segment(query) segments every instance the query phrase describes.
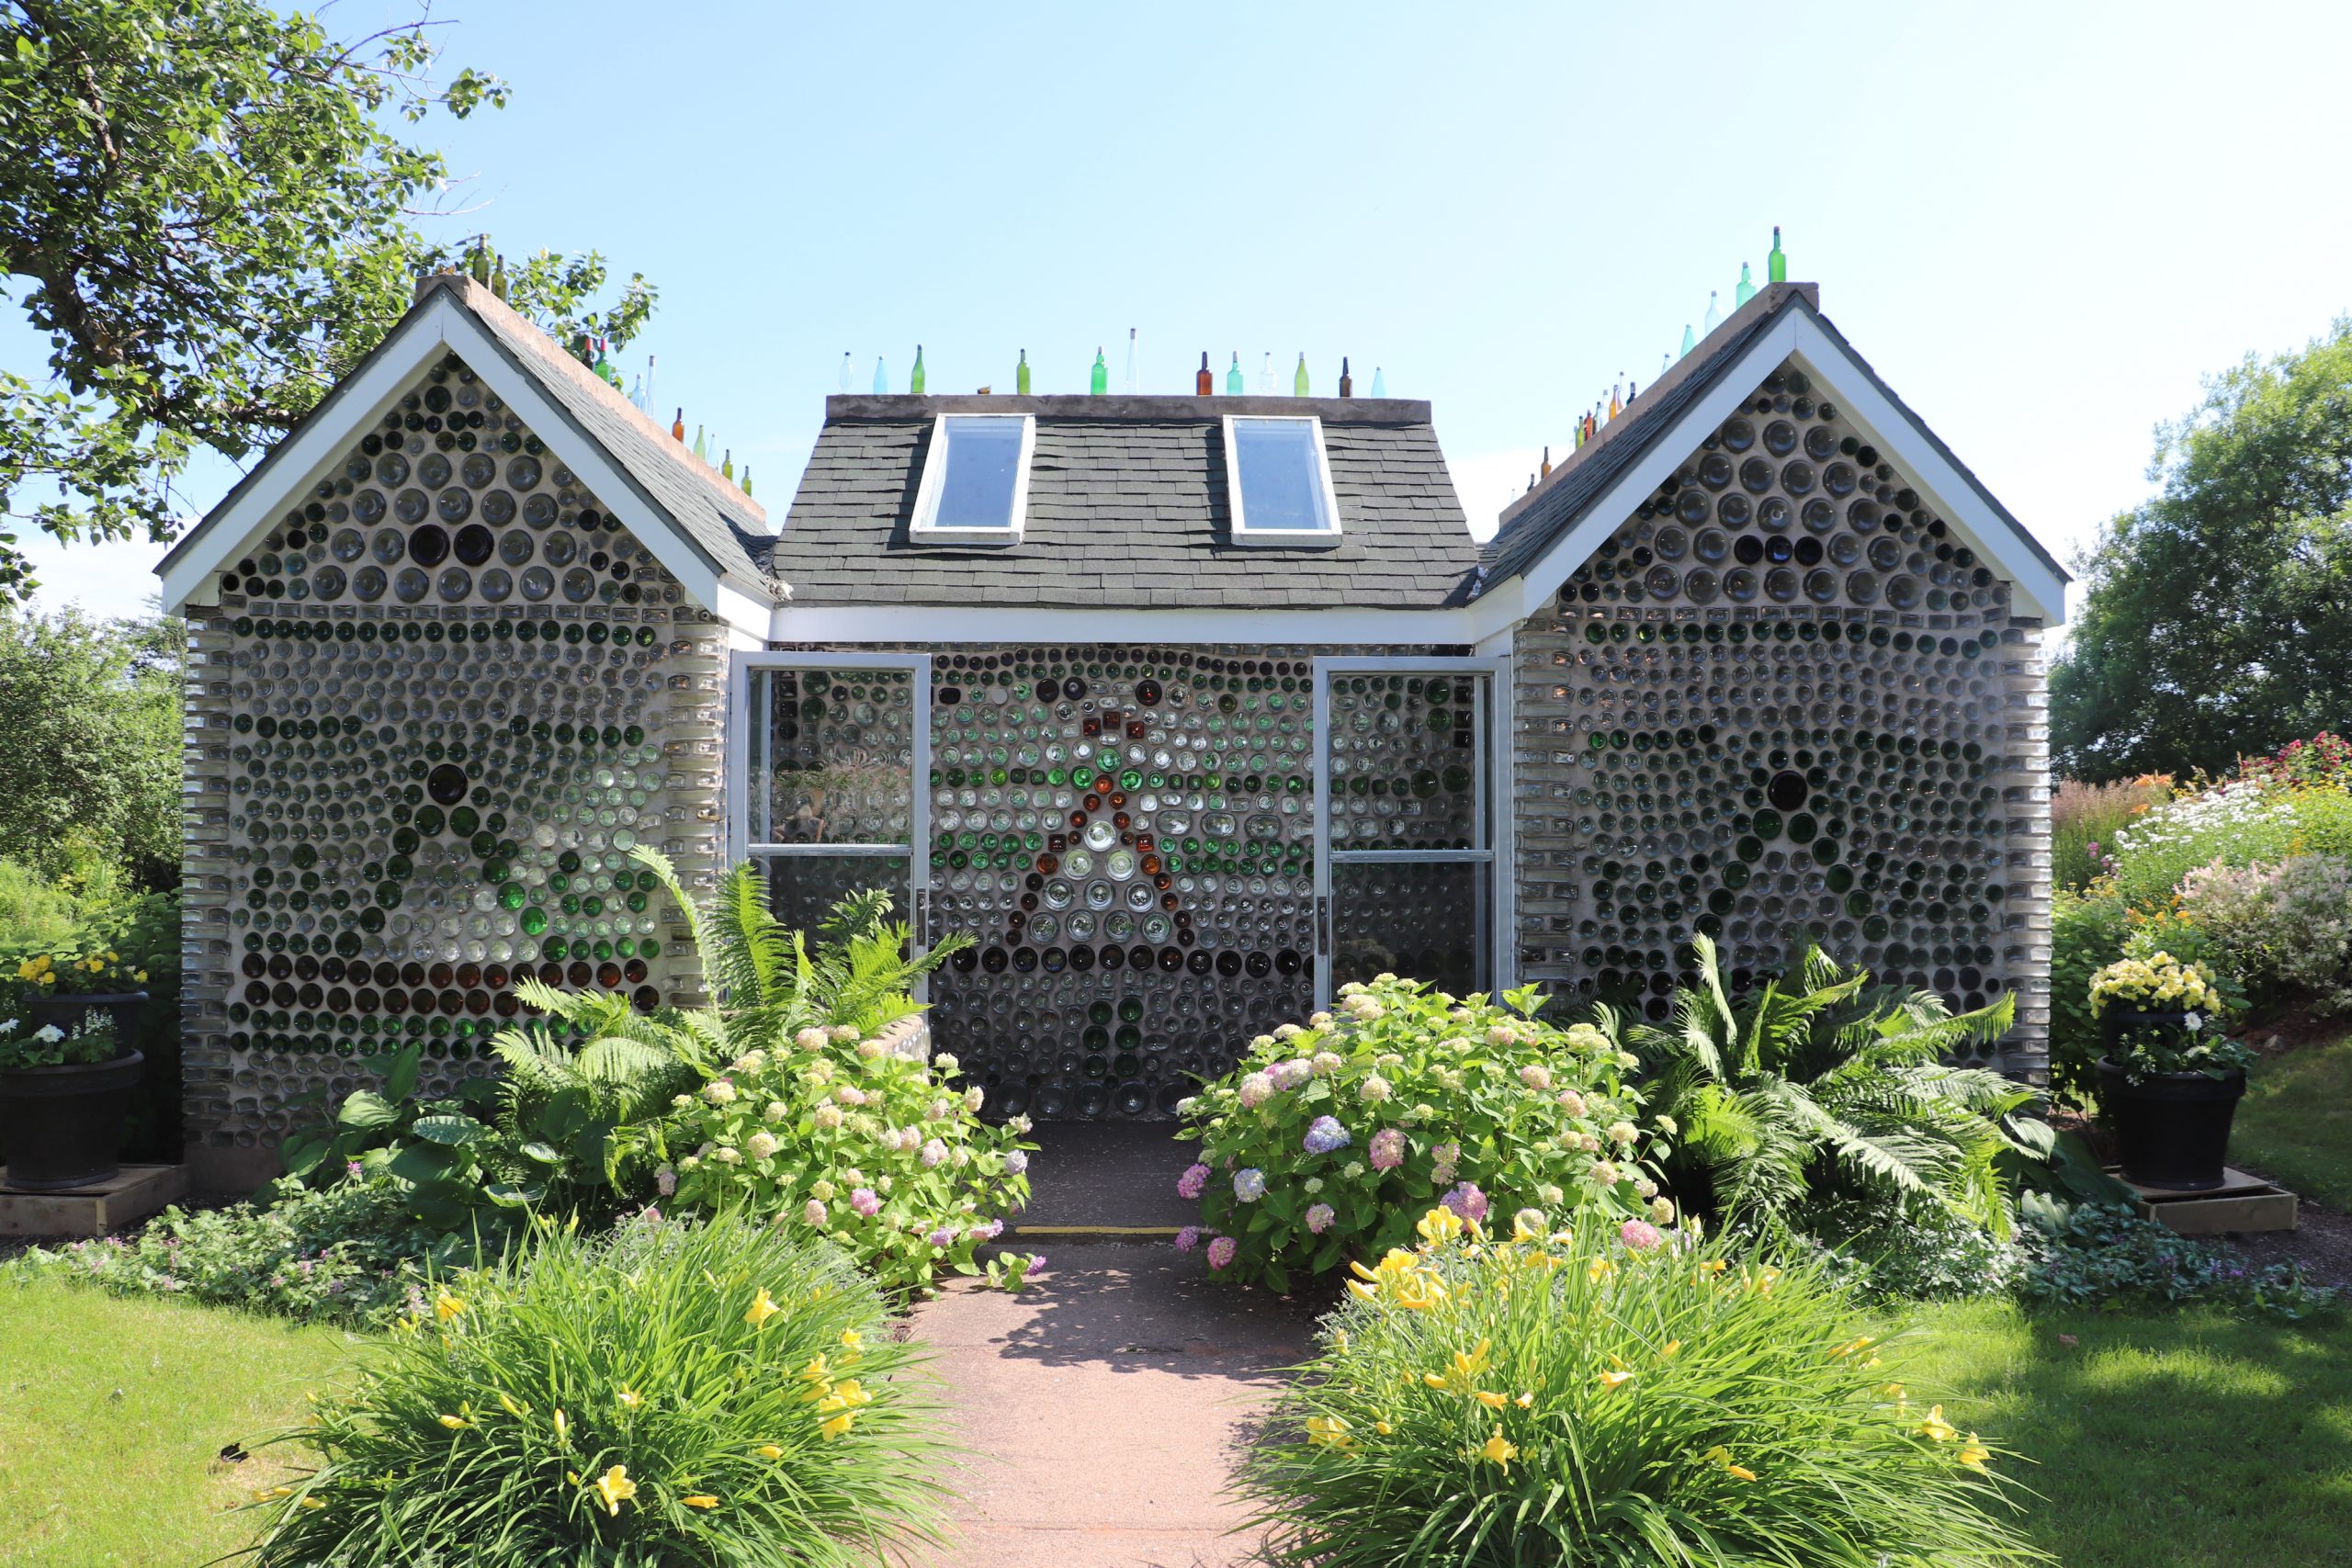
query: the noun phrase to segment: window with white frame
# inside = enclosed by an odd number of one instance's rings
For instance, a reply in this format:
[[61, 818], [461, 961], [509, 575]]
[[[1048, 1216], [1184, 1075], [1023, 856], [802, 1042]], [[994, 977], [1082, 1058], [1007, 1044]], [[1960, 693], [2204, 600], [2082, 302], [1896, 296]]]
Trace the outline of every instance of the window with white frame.
[[1227, 415], [1223, 421], [1231, 535], [1237, 545], [1329, 546], [1340, 542], [1341, 526], [1318, 417]]
[[1017, 544], [1023, 533], [1035, 426], [1034, 416], [998, 414], [941, 414], [935, 422], [910, 526], [910, 538], [918, 543]]

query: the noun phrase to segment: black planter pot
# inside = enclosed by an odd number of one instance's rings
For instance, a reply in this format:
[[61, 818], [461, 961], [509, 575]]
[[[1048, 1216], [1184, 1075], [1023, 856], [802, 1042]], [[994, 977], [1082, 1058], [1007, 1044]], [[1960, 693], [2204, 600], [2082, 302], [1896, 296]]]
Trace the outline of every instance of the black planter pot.
[[2136, 1086], [2112, 1058], [2099, 1061], [2100, 1098], [2115, 1137], [2122, 1176], [2135, 1184], [2169, 1190], [2201, 1190], [2220, 1187], [2234, 1111], [2245, 1089], [2245, 1072], [2240, 1067], [2219, 1078], [2199, 1073], [2148, 1075]]
[[124, 1119], [144, 1067], [144, 1056], [133, 1050], [108, 1062], [22, 1068], [0, 1073], [0, 1134], [7, 1152], [7, 1181], [10, 1188], [38, 1191], [62, 1190], [96, 1185], [117, 1175]]

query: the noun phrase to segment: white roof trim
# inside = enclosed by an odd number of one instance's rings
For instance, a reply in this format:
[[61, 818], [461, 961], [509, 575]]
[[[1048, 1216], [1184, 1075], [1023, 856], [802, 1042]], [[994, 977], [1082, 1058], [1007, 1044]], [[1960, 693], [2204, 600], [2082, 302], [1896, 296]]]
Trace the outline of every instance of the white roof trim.
[[1806, 311], [1794, 309], [1747, 349], [1642, 457], [1586, 509], [1584, 516], [1517, 577], [1496, 585], [1471, 606], [1482, 637], [1543, 611], [1574, 570], [1590, 558], [1715, 428], [1748, 400], [1765, 378], [1791, 359], [1831, 394], [1842, 418], [1850, 422], [1980, 558], [2013, 584], [2012, 612], [2056, 624], [2064, 618], [2064, 581], [1939, 448], [1917, 421], [1891, 400], [1846, 349]]
[[1389, 611], [1337, 607], [1326, 610], [1188, 609], [902, 605], [785, 605], [775, 607], [769, 634], [774, 642], [822, 644], [1000, 642], [1034, 643], [1145, 640], [1193, 644], [1349, 644], [1460, 645], [1478, 641], [1472, 610]]
[[350, 443], [381, 419], [421, 369], [445, 351], [457, 352], [485, 387], [511, 407], [558, 459], [572, 469], [702, 607], [720, 613], [730, 624], [758, 625], [768, 609], [741, 592], [720, 593], [720, 572], [643, 498], [638, 487], [595, 442], [585, 438], [447, 290], [435, 290], [425, 309], [401, 322], [371, 364], [339, 388], [333, 415], [299, 431], [263, 458], [266, 472], [161, 573], [164, 604], [175, 613], [194, 603], [211, 604], [220, 571], [274, 525], [290, 502], [305, 494], [337, 464]]

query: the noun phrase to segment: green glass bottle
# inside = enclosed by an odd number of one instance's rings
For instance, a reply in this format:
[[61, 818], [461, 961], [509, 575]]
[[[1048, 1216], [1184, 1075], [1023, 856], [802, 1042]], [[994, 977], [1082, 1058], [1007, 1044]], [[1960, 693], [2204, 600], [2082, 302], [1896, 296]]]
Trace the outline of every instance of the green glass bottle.
[[704, 426], [698, 423], [693, 451], [696, 458], [707, 463], [707, 448]]
[[1787, 260], [1782, 249], [1780, 226], [1775, 225], [1773, 231], [1773, 244], [1768, 259], [1768, 281], [1776, 283], [1787, 281]]
[[721, 469], [722, 476], [731, 480], [735, 477], [731, 460], [731, 449], [726, 449], [724, 455]]
[[747, 463], [741, 480], [741, 488], [744, 494], [748, 497], [753, 496], [753, 485], [751, 466]]
[[1026, 360], [1024, 348], [1020, 353], [1020, 356], [1016, 370], [1016, 390], [1018, 395], [1028, 396], [1031, 392], [1031, 371]]
[[1233, 351], [1231, 362], [1225, 384], [1226, 394], [1229, 396], [1241, 396], [1246, 390], [1245, 378], [1238, 366], [1238, 351]]
[[1301, 350], [1294, 378], [1294, 395], [1306, 398], [1310, 392], [1309, 376], [1303, 351]]
[[1687, 322], [1679, 352], [1679, 355], [1686, 355], [1692, 351], [1696, 344], [1695, 335], [1690, 325]]
[[926, 377], [922, 345], [918, 344], [917, 352], [910, 373], [910, 394], [919, 396], [925, 394]]
[[1752, 282], [1749, 264], [1742, 262], [1739, 279], [1735, 291], [1736, 306], [1744, 306], [1754, 295], [1756, 291]]
[[1090, 389], [1091, 395], [1103, 395], [1107, 390], [1108, 371], [1102, 350], [1098, 345], [1098, 354], [1091, 368]]

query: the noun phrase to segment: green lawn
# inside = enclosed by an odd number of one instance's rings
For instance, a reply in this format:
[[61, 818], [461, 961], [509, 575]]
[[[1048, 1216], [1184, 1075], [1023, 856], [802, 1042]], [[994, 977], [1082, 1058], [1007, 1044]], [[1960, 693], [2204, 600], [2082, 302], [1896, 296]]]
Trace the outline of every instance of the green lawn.
[[2250, 1074], [2247, 1095], [2240, 1105], [2233, 1130], [2232, 1160], [2250, 1165], [2296, 1192], [2339, 1212], [2352, 1212], [2352, 1034], [2332, 1043], [2306, 1046], [2258, 1063]]
[[1915, 1318], [1920, 1338], [1908, 1371], [1915, 1385], [1935, 1383], [1956, 1392], [1946, 1416], [2035, 1462], [2018, 1471], [2043, 1500], [2031, 1504], [2025, 1521], [2031, 1537], [2070, 1568], [2339, 1568], [2352, 1563], [2352, 1327], [2340, 1313], [2314, 1323], [2242, 1322], [2199, 1311], [2161, 1314], [2025, 1314], [2004, 1303], [1924, 1307]]
[[189, 1568], [247, 1544], [251, 1517], [221, 1511], [275, 1478], [280, 1450], [241, 1464], [219, 1464], [218, 1450], [232, 1440], [249, 1444], [298, 1417], [304, 1387], [315, 1386], [346, 1359], [355, 1342], [341, 1333], [175, 1303], [123, 1300], [64, 1283], [0, 1283], [0, 1562], [17, 1568]]

